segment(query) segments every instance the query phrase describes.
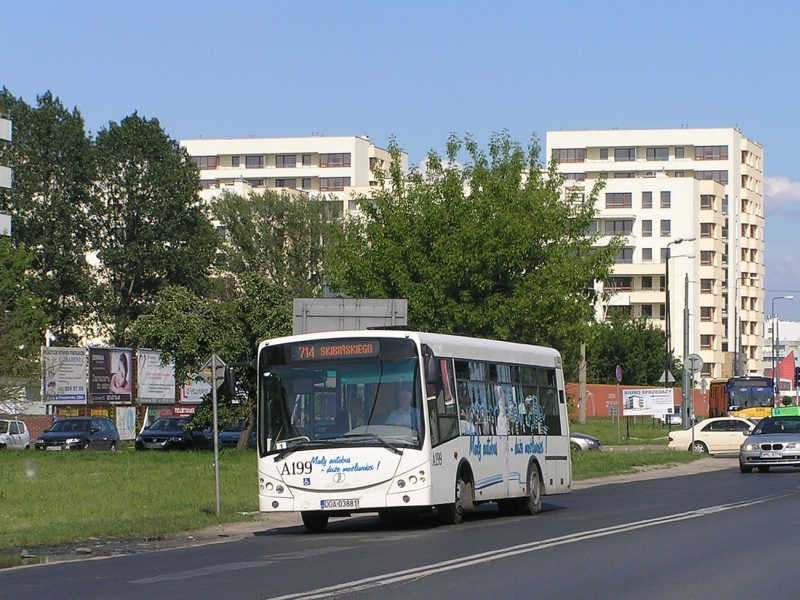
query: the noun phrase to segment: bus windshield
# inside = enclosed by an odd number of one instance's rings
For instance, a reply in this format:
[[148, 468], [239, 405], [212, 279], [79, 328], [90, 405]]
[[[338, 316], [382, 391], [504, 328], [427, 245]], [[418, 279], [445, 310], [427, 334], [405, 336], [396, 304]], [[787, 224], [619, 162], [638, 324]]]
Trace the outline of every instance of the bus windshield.
[[773, 405], [773, 389], [770, 380], [755, 380], [751, 381], [730, 379], [728, 388], [729, 396], [729, 408], [738, 410], [757, 407], [768, 407]]
[[295, 447], [332, 447], [359, 445], [388, 445], [393, 449], [421, 446], [424, 435], [420, 377], [417, 347], [412, 339], [366, 339], [329, 340], [268, 346], [263, 349], [259, 359], [259, 450], [262, 455], [272, 452], [282, 452]]

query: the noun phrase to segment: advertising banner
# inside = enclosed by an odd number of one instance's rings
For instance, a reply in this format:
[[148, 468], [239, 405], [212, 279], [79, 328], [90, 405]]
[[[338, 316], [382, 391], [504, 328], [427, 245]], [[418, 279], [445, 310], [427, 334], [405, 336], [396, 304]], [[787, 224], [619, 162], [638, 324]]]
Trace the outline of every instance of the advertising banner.
[[90, 402], [94, 404], [132, 404], [132, 350], [116, 348], [89, 348], [89, 390]]
[[180, 400], [181, 404], [200, 404], [202, 401], [204, 396], [211, 393], [211, 385], [204, 381], [196, 381], [190, 378], [181, 388], [181, 396]]
[[654, 389], [629, 389], [623, 390], [623, 416], [661, 416], [672, 412], [673, 408], [673, 389], [656, 388]]
[[121, 440], [133, 440], [136, 435], [136, 407], [116, 407], [116, 424]]
[[41, 347], [41, 359], [43, 379], [43, 387], [42, 398], [45, 405], [62, 405], [87, 404], [87, 364], [85, 348]]
[[138, 349], [138, 369], [137, 378], [138, 388], [137, 397], [140, 404], [175, 404], [175, 389], [174, 361], [161, 366], [161, 351], [146, 350]]

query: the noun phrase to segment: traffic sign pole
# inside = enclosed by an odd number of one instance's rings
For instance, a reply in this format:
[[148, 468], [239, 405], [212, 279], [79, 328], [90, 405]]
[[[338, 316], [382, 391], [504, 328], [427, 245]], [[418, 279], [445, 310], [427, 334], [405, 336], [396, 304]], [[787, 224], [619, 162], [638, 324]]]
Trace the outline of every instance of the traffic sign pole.
[[218, 362], [221, 363], [222, 369], [224, 369], [224, 364], [215, 353], [210, 359], [213, 414], [213, 443], [214, 453], [215, 485], [216, 515], [218, 518], [221, 514], [220, 486], [219, 465], [218, 419], [218, 404], [217, 395], [218, 381], [217, 374]]

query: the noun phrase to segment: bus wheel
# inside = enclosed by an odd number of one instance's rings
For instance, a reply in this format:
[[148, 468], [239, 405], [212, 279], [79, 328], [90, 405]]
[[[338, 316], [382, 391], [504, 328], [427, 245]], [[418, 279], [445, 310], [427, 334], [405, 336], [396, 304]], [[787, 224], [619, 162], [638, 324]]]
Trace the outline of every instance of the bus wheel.
[[541, 479], [537, 465], [532, 463], [528, 468], [527, 487], [528, 495], [520, 500], [520, 513], [527, 515], [534, 515], [540, 512], [542, 504], [542, 488]]
[[303, 523], [308, 531], [312, 533], [319, 533], [324, 531], [327, 526], [329, 518], [329, 515], [320, 511], [302, 511], [301, 514]]
[[465, 506], [469, 503], [468, 494], [471, 493], [471, 486], [464, 480], [463, 476], [459, 474], [456, 481], [455, 492], [455, 503], [440, 505], [437, 507], [442, 524], [457, 525], [462, 523], [465, 510]]

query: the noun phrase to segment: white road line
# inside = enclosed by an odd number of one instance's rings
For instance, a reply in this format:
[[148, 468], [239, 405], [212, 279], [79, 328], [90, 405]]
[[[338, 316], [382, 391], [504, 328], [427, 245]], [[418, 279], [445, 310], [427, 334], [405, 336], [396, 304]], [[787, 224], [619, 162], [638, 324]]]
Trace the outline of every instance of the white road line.
[[371, 577], [308, 591], [270, 598], [266, 600], [313, 600], [327, 598], [420, 578], [443, 572], [459, 569], [548, 548], [664, 524], [711, 515], [730, 510], [742, 508], [793, 495], [790, 493], [754, 500], [714, 506], [657, 518], [617, 525], [519, 545], [504, 549], [487, 552], [445, 561], [438, 563]]

